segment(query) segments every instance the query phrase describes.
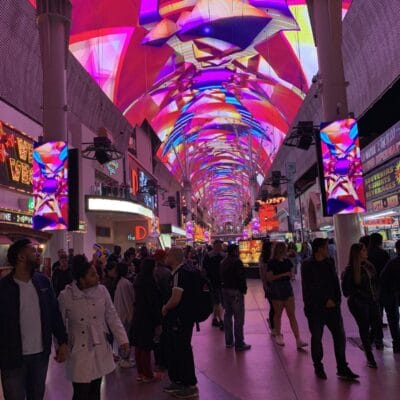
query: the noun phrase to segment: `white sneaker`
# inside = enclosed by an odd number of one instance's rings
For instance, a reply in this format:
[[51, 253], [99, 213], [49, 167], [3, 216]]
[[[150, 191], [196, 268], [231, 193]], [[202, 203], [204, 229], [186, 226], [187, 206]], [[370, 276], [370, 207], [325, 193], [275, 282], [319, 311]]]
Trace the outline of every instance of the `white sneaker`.
[[286, 345], [285, 344], [283, 339], [283, 335], [281, 334], [277, 334], [275, 337], [275, 341], [277, 345], [282, 346]]
[[121, 359], [118, 364], [120, 368], [133, 368], [135, 367], [135, 363], [132, 362], [128, 360], [122, 359]]
[[308, 343], [305, 342], [300, 338], [296, 340], [297, 349], [300, 349], [308, 346]]

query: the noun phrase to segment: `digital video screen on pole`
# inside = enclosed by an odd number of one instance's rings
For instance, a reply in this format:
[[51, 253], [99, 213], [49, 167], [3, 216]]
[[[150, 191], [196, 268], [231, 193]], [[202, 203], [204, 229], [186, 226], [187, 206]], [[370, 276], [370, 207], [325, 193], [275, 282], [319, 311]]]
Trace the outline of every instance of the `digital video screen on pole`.
[[33, 176], [34, 208], [33, 225], [34, 229], [43, 231], [62, 230], [68, 229], [68, 147], [66, 142], [48, 142], [34, 149], [33, 154]]
[[359, 141], [357, 121], [350, 118], [327, 123], [322, 123], [319, 135], [317, 135], [317, 148], [319, 165], [322, 200], [325, 216], [331, 216], [337, 214], [361, 213], [366, 211], [366, 206]]

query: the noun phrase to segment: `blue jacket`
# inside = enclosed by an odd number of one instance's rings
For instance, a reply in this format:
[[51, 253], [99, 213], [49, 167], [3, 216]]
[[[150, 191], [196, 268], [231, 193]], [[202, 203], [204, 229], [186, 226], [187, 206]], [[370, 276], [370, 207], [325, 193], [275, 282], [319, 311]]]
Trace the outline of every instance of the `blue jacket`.
[[[13, 272], [0, 280], [0, 369], [12, 369], [19, 368], [22, 364], [22, 343], [20, 327], [20, 301], [19, 286], [14, 280]], [[32, 282], [36, 289], [39, 297], [40, 314], [42, 330], [43, 350], [46, 355], [51, 353], [52, 335], [55, 336], [59, 344], [67, 343], [67, 336], [64, 324], [59, 309], [57, 300], [48, 278], [40, 273], [34, 273], [32, 277]]]

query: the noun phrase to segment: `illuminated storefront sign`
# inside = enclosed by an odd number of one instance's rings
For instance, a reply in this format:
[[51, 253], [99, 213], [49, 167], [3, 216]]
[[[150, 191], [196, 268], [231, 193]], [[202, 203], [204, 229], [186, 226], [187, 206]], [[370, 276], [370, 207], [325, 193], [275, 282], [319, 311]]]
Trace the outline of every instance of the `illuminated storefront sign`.
[[28, 213], [23, 213], [16, 210], [1, 209], [0, 207], [0, 222], [3, 222], [16, 224], [23, 225], [28, 227], [32, 227], [33, 218], [32, 214]]
[[399, 196], [398, 192], [400, 187], [400, 158], [398, 158], [379, 168], [372, 173], [367, 174], [365, 177], [365, 186], [367, 206], [368, 211], [376, 211], [399, 206]]
[[400, 121], [397, 124], [393, 126], [388, 130], [376, 139], [362, 150], [361, 155], [364, 173], [389, 160], [400, 153]]
[[142, 225], [136, 225], [135, 227], [134, 225], [133, 231], [132, 233], [128, 233], [128, 241], [139, 241], [144, 240], [147, 238], [148, 234], [148, 228]]
[[0, 121], [0, 184], [9, 187], [25, 191], [32, 192], [32, 161], [33, 145], [34, 141], [30, 138], [12, 127]]

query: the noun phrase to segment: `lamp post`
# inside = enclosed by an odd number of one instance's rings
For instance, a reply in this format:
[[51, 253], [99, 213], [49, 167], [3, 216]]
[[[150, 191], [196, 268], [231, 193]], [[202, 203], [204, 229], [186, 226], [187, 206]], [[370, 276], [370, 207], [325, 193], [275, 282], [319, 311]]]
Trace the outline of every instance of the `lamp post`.
[[[324, 117], [325, 121], [334, 121], [340, 119], [348, 118], [348, 109], [346, 88], [347, 84], [345, 80], [342, 51], [342, 0], [307, 0], [309, 8], [312, 12], [312, 16], [314, 32], [318, 55], [319, 73], [321, 81], [321, 94]], [[342, 270], [346, 265], [350, 247], [352, 243], [357, 241], [361, 235], [361, 226], [358, 214], [349, 214], [345, 215], [334, 215], [334, 221], [335, 233], [338, 262], [338, 270]]]
[[[37, 23], [39, 32], [43, 75], [43, 136], [44, 142], [57, 141], [62, 141], [67, 142], [67, 87], [66, 82], [69, 38], [72, 6], [70, 0], [37, 0]], [[66, 250], [67, 240], [66, 231], [59, 231], [53, 233], [49, 246], [50, 256], [53, 261], [57, 258], [57, 250], [62, 248]]]

